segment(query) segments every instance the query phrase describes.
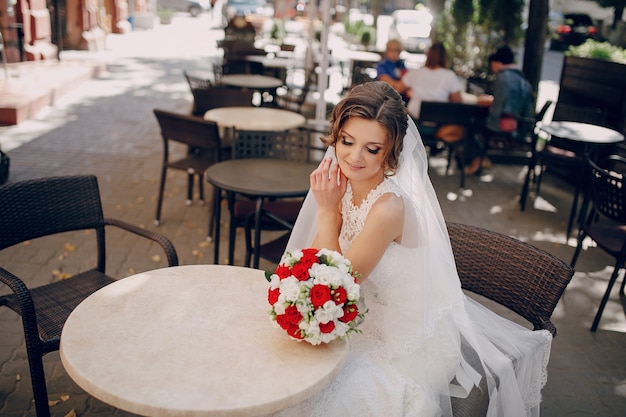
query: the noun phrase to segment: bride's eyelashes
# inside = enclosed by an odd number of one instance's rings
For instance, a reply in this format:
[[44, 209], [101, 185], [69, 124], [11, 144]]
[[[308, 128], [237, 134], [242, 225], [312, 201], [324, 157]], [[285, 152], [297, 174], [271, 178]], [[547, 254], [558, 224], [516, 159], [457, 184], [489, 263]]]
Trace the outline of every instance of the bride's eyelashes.
[[[366, 148], [368, 152], [374, 155], [376, 155], [379, 153], [381, 149], [379, 148], [372, 148], [368, 147]], [[351, 146], [355, 143], [349, 141], [344, 138], [341, 139], [341, 144], [347, 146]]]

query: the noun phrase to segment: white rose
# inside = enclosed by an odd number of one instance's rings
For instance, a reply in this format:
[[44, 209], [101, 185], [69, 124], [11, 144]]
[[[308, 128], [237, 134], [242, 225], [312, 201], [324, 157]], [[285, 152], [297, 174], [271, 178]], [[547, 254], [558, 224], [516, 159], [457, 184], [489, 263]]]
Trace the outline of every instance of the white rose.
[[280, 284], [280, 290], [281, 294], [279, 299], [284, 296], [285, 300], [292, 302], [295, 302], [300, 297], [301, 289], [298, 280], [294, 277], [289, 277], [282, 280]]

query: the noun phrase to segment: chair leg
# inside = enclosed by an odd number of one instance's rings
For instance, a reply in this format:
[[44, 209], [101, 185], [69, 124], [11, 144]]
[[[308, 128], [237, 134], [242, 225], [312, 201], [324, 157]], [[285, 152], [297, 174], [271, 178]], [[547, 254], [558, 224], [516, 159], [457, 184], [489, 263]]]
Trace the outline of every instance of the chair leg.
[[34, 399], [37, 417], [50, 417], [50, 413], [48, 396], [42, 358], [41, 354], [37, 352], [31, 352], [31, 349], [27, 349], [28, 359]]
[[166, 167], [162, 168], [158, 197], [157, 202], [157, 207], [155, 219], [154, 223], [157, 227], [160, 223], [162, 206], [165, 184], [166, 180]]
[[199, 203], [200, 205], [204, 205], [205, 201], [204, 196], [204, 191], [203, 174], [201, 173], [197, 173], [196, 176], [198, 181], [199, 197]]
[[188, 177], [187, 196], [186, 205], [191, 205], [193, 201], [193, 187], [195, 174], [192, 172], [188, 172]]
[[252, 256], [253, 249], [252, 246], [252, 233], [251, 229], [254, 222], [252, 216], [248, 216], [247, 223], [245, 229], [245, 239], [246, 247], [245, 262], [243, 266], [250, 267]]
[[532, 164], [528, 164], [528, 169], [522, 189], [521, 193], [520, 194], [520, 211], [525, 211], [527, 201], [530, 188], [530, 183], [531, 179], [532, 171], [535, 168], [532, 168]]
[[582, 245], [584, 240], [587, 235], [582, 229], [579, 233], [578, 242], [574, 254], [570, 263], [570, 267], [573, 268], [575, 267], [578, 258], [582, 249]]
[[574, 222], [576, 218], [576, 215], [578, 207], [578, 199], [580, 191], [579, 187], [576, 187], [574, 194], [574, 196], [571, 208], [566, 231], [566, 241], [568, 240], [572, 230]]
[[604, 309], [609, 298], [611, 290], [618, 276], [620, 270], [620, 266], [624, 263], [621, 259], [616, 262], [614, 270], [610, 278], [607, 289], [603, 297], [599, 308], [594, 319], [592, 326], [590, 330], [594, 333], [596, 331]]

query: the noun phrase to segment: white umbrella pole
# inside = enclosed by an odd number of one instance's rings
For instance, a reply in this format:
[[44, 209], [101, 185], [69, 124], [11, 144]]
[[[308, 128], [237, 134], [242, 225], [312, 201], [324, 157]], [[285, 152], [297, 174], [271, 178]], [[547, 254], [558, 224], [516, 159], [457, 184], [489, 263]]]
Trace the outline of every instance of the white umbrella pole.
[[328, 34], [330, 23], [330, 15], [329, 11], [330, 7], [330, 0], [321, 0], [322, 19], [321, 46], [321, 55], [320, 70], [318, 76], [318, 91], [319, 95], [316, 110], [316, 121], [322, 121], [326, 120], [326, 108], [325, 93], [328, 87], [328, 75], [327, 77], [329, 63], [328, 42]]

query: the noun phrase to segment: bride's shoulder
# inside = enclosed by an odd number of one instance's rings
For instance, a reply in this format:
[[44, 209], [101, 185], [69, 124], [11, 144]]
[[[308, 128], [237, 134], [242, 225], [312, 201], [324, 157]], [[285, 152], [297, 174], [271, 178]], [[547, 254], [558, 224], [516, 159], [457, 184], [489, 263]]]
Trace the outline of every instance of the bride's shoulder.
[[370, 213], [379, 216], [383, 216], [386, 218], [399, 219], [403, 219], [404, 213], [404, 201], [401, 196], [393, 192], [385, 192], [374, 202]]

